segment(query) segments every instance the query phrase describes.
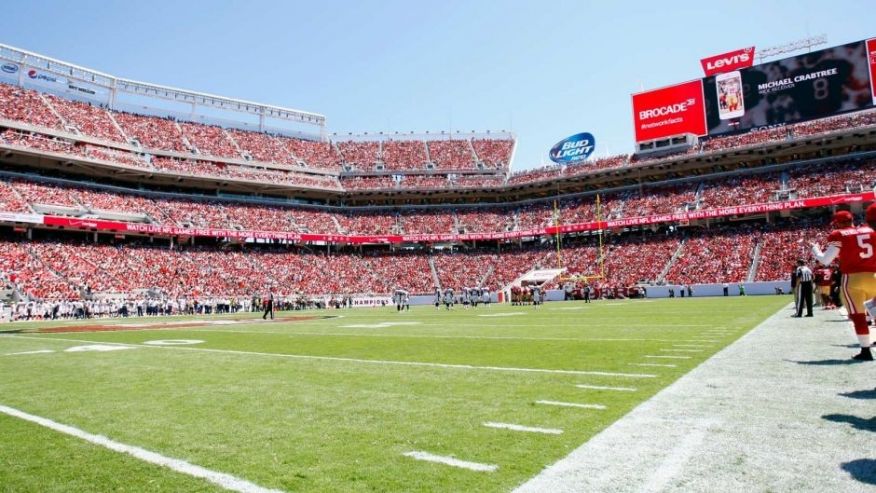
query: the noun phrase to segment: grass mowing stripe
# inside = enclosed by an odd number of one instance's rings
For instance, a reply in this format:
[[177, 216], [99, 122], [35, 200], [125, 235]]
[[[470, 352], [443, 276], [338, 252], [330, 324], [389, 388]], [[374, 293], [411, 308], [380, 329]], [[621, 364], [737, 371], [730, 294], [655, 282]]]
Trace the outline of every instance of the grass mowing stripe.
[[4, 405], [0, 405], [0, 413], [31, 422], [64, 434], [78, 438], [114, 451], [130, 455], [145, 462], [165, 467], [184, 474], [202, 479], [228, 490], [243, 493], [283, 493], [278, 490], [268, 489], [231, 475], [207, 469], [179, 459], [170, 458], [138, 447], [117, 442], [102, 436], [92, 434], [71, 426], [58, 423], [49, 419], [33, 415]]
[[598, 371], [551, 369], [507, 367], [491, 366], [484, 366], [422, 362], [378, 360], [351, 358], [259, 352], [175, 346], [158, 346], [152, 345], [93, 341], [89, 340], [46, 337], [11, 336], [17, 338], [64, 341], [69, 342], [81, 342], [95, 344], [106, 344], [129, 347], [139, 347], [157, 349], [205, 352], [224, 354], [249, 355], [295, 359], [348, 362], [366, 364], [393, 365], [423, 367], [510, 372], [542, 373], [553, 374], [603, 376], [626, 378], [657, 378], [654, 374], [629, 373]]

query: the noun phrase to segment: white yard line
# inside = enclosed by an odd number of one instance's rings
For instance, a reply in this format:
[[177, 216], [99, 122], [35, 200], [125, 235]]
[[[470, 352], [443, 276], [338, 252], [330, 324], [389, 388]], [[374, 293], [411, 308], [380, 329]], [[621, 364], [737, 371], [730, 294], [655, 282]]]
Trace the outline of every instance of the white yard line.
[[575, 386], [582, 389], [601, 390], [611, 391], [630, 392], [634, 392], [638, 390], [636, 388], [626, 387], [620, 387], [602, 386], [583, 384], [576, 384]]
[[105, 448], [132, 456], [142, 461], [164, 467], [183, 474], [203, 479], [226, 490], [244, 493], [276, 493], [281, 490], [268, 489], [231, 475], [204, 468], [179, 459], [172, 458], [138, 447], [121, 443], [99, 435], [95, 435], [74, 427], [56, 422], [49, 419], [33, 415], [4, 405], [0, 405], [0, 413], [21, 419], [67, 435], [75, 437]]
[[675, 368], [678, 366], [674, 364], [668, 364], [646, 363], [632, 363], [630, 364], [634, 366], [647, 367], [658, 367]]
[[540, 400], [536, 401], [537, 404], [548, 405], [563, 407], [567, 407], [587, 409], [603, 410], [606, 409], [606, 406], [598, 404], [573, 403], [567, 402], [555, 401], [549, 400]]
[[485, 464], [461, 460], [451, 457], [435, 455], [427, 452], [419, 451], [410, 451], [402, 455], [418, 460], [442, 464], [454, 467], [466, 469], [474, 471], [485, 472], [492, 472], [498, 469], [498, 465]]
[[647, 355], [643, 356], [646, 358], [659, 359], [691, 359], [691, 357], [689, 356], [681, 356], [661, 355]]
[[41, 354], [53, 353], [56, 351], [50, 350], [35, 350], [33, 351], [29, 351], [12, 353], [8, 353], [3, 356], [6, 356], [26, 355]]
[[524, 432], [548, 434], [562, 434], [563, 430], [559, 429], [532, 427], [508, 423], [486, 422], [483, 425], [490, 428], [501, 429]]
[[704, 351], [700, 349], [668, 349], [662, 348], [664, 349], [659, 349], [659, 351], [664, 352], [677, 352], [696, 353], [700, 353]]
[[349, 362], [363, 364], [390, 365], [457, 369], [508, 372], [540, 373], [553, 374], [604, 376], [627, 378], [656, 378], [658, 375], [650, 374], [597, 371], [530, 368], [487, 366], [408, 361], [376, 360], [338, 357], [259, 352], [189, 347], [185, 346], [152, 346], [144, 344], [138, 344], [120, 343], [75, 339], [22, 336], [17, 335], [12, 337], [24, 339], [49, 340], [72, 342], [80, 342], [106, 344], [129, 347], [140, 347], [164, 350], [190, 351], [238, 355], [249, 355], [292, 359]]

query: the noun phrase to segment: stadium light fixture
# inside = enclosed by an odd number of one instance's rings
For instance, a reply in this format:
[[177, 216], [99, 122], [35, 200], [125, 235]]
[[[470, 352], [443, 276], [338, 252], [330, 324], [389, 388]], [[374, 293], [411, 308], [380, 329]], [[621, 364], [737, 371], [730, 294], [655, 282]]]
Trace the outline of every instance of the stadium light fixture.
[[760, 63], [765, 60], [779, 55], [796, 52], [805, 49], [810, 52], [813, 47], [824, 45], [828, 43], [826, 34], [822, 34], [813, 36], [794, 41], [781, 45], [770, 47], [761, 50], [755, 55]]

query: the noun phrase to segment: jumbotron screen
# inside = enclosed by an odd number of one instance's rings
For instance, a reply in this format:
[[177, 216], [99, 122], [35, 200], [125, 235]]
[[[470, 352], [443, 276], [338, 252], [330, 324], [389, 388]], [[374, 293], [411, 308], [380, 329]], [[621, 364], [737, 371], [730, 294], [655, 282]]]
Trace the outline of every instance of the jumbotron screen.
[[846, 112], [860, 110], [873, 106], [866, 43], [861, 41], [754, 66], [750, 68], [709, 77], [703, 80], [708, 131], [711, 136], [826, 117]]
[[[669, 137], [683, 132], [715, 136], [805, 121], [873, 107], [876, 100], [876, 85], [872, 80], [876, 71], [876, 41], [871, 39], [817, 51], [709, 77], [683, 84], [632, 95], [636, 142]], [[684, 99], [678, 96], [679, 87], [691, 87]], [[702, 108], [705, 113], [706, 126], [701, 126], [698, 111]]]

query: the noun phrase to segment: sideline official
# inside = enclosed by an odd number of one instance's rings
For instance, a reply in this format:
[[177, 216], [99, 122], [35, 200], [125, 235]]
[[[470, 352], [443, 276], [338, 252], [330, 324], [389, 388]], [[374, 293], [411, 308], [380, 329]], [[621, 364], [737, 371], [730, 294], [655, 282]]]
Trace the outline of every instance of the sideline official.
[[796, 275], [799, 288], [799, 301], [797, 305], [797, 311], [795, 317], [801, 317], [805, 305], [807, 313], [806, 317], [813, 317], [813, 295], [814, 275], [810, 268], [806, 265], [802, 259], [797, 261]]

